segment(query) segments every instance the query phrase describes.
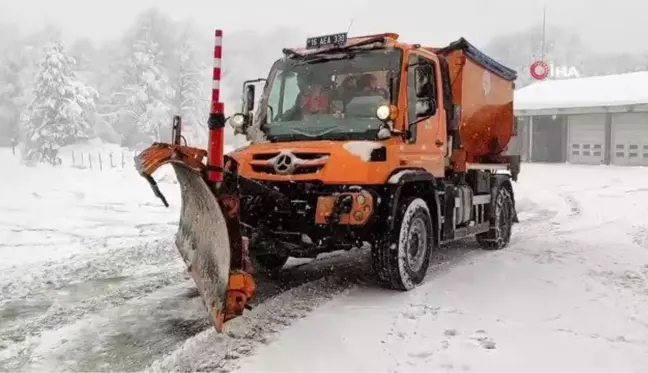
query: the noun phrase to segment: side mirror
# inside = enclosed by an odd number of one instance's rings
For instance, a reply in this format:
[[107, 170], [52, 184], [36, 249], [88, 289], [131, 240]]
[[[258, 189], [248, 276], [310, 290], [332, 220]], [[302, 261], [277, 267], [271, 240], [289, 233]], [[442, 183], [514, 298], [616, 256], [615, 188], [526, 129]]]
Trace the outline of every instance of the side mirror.
[[255, 102], [255, 86], [251, 84], [250, 84], [246, 86], [245, 94], [244, 105], [245, 112], [248, 112], [253, 111]]
[[238, 113], [229, 118], [229, 124], [233, 129], [235, 134], [245, 134], [246, 129], [249, 124], [249, 118], [246, 114]]
[[264, 82], [267, 86], [267, 79], [263, 78], [257, 78], [259, 79], [248, 80], [244, 81], [242, 85], [242, 94], [241, 99], [242, 103], [241, 112], [246, 113], [253, 111], [255, 102], [255, 84], [260, 82]]

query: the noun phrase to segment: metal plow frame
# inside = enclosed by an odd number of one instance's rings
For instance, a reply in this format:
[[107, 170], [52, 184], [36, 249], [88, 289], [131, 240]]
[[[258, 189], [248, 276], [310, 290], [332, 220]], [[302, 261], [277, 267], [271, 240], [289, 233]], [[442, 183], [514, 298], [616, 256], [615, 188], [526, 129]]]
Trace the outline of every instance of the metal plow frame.
[[206, 164], [207, 151], [177, 144], [155, 143], [134, 158], [136, 169], [150, 184], [154, 193], [168, 207], [168, 203], [152, 176], [155, 171], [165, 164], [172, 164], [181, 188], [182, 204], [178, 231], [176, 235], [176, 245], [212, 317], [216, 331], [222, 332], [224, 323], [243, 314], [244, 309], [250, 309], [248, 302], [254, 298], [256, 287], [254, 280], [250, 274], [252, 270], [250, 263], [247, 238], [242, 236], [239, 216], [240, 208], [238, 185], [238, 165], [231, 157], [224, 156], [223, 182], [215, 183], [208, 181], [207, 172], [209, 168]]

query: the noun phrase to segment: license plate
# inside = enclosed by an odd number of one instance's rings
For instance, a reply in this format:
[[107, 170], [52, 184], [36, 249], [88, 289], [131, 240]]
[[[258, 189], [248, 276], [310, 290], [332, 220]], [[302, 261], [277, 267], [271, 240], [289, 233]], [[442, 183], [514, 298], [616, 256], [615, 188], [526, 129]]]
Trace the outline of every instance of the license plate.
[[324, 47], [337, 46], [341, 46], [347, 43], [347, 33], [336, 33], [338, 34], [333, 34], [314, 37], [308, 38], [306, 43], [307, 49], [316, 49]]

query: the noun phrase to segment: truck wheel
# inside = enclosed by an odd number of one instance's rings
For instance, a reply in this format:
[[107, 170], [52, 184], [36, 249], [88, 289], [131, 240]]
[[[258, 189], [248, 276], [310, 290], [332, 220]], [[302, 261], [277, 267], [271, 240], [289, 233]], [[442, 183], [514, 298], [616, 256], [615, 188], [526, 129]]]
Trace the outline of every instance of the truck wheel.
[[259, 273], [272, 274], [278, 272], [286, 263], [288, 259], [288, 256], [283, 256], [275, 254], [271, 254], [252, 252], [251, 257], [252, 265], [255, 273]]
[[421, 198], [407, 197], [401, 201], [395, 220], [395, 229], [383, 238], [374, 243], [372, 250], [372, 267], [380, 283], [385, 287], [397, 290], [410, 290], [423, 282], [427, 272], [434, 243], [431, 216], [427, 204]]
[[510, 242], [515, 212], [512, 197], [510, 193], [506, 188], [502, 187], [498, 191], [493, 204], [494, 208], [494, 212], [490, 222], [491, 226], [490, 231], [476, 235], [478, 242], [484, 250], [498, 250], [503, 248]]

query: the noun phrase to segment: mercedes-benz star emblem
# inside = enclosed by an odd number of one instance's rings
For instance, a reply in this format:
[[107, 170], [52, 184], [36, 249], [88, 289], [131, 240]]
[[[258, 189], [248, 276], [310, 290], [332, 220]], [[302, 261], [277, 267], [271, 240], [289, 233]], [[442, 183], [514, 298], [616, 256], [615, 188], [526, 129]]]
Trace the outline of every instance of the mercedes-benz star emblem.
[[296, 167], [295, 156], [291, 153], [282, 153], [275, 157], [273, 162], [273, 166], [276, 172], [283, 175], [292, 174]]

